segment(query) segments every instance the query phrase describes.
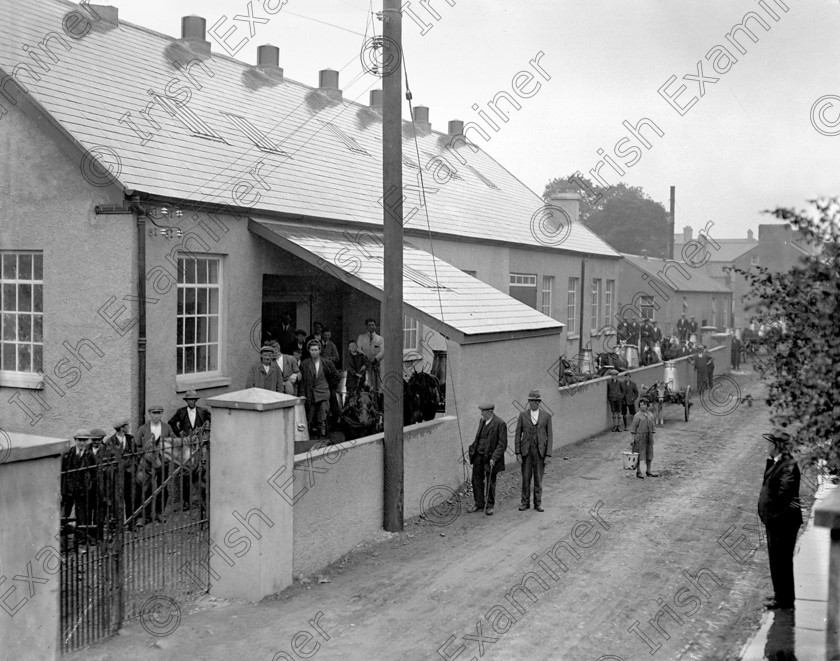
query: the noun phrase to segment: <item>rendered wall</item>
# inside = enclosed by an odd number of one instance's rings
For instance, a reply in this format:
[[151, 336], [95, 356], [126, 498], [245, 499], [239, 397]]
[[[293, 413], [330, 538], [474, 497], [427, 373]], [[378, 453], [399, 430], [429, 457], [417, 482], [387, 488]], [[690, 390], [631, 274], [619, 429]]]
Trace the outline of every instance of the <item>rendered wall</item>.
[[[309, 574], [330, 564], [362, 542], [375, 536], [382, 530], [384, 495], [383, 440], [382, 433], [295, 457], [294, 512], [294, 575]], [[455, 490], [464, 480], [455, 420], [448, 416], [407, 428], [404, 433], [404, 517], [410, 518], [420, 514], [423, 495], [436, 485]]]

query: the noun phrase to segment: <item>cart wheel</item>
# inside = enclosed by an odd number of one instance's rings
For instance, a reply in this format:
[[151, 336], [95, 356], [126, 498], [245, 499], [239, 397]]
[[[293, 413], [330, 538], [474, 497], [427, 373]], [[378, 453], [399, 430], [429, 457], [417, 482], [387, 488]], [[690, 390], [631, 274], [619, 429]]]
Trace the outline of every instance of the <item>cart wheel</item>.
[[684, 398], [684, 402], [685, 420], [687, 423], [689, 420], [691, 401], [691, 390], [690, 386], [686, 386]]

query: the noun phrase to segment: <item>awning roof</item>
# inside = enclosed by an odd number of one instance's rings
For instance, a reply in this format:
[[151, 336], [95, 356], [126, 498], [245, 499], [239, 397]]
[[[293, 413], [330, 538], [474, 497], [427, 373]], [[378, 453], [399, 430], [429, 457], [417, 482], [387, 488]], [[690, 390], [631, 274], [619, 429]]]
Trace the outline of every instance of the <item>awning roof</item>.
[[[405, 306], [413, 309], [410, 315], [459, 344], [467, 344], [531, 336], [560, 334], [564, 325], [422, 250], [404, 242], [403, 300]], [[369, 231], [352, 233], [257, 218], [249, 220], [249, 230], [338, 279], [378, 300], [382, 300], [384, 293], [384, 252], [382, 235]]]

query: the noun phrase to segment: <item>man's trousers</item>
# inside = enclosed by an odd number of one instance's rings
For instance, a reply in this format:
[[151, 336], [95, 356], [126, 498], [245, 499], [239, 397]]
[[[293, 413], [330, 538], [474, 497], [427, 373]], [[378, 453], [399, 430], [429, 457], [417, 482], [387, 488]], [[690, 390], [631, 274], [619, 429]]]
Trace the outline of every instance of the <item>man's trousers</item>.
[[531, 484], [533, 479], [533, 497], [534, 507], [541, 506], [542, 494], [542, 480], [544, 472], [545, 459], [539, 456], [537, 448], [531, 447], [527, 455], [522, 456], [521, 470], [522, 476], [521, 501], [522, 506], [530, 506]]
[[496, 481], [499, 470], [490, 470], [489, 481], [489, 487], [487, 487], [487, 495], [485, 501], [485, 468], [489, 462], [489, 457], [483, 457], [479, 455], [472, 467], [472, 485], [475, 503], [478, 508], [493, 508], [495, 504]]
[[794, 574], [793, 558], [798, 531], [800, 526], [796, 524], [783, 523], [766, 525], [768, 552], [771, 575], [776, 601], [784, 607], [792, 607], [795, 599]]

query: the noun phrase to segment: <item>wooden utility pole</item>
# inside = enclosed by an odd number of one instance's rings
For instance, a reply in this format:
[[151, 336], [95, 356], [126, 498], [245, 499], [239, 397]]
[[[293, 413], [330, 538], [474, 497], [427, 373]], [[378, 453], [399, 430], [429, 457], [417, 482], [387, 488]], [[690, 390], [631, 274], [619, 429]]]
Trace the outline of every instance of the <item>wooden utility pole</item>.
[[404, 493], [403, 429], [403, 263], [402, 146], [401, 23], [400, 0], [383, 0], [383, 150], [384, 298], [382, 308], [382, 326], [385, 349], [384, 364], [386, 369], [381, 371], [384, 394], [384, 510], [383, 527], [387, 532], [403, 531]]
[[670, 186], [670, 202], [669, 223], [670, 227], [669, 238], [669, 257], [672, 261], [674, 258], [674, 246], [675, 224], [675, 186]]

